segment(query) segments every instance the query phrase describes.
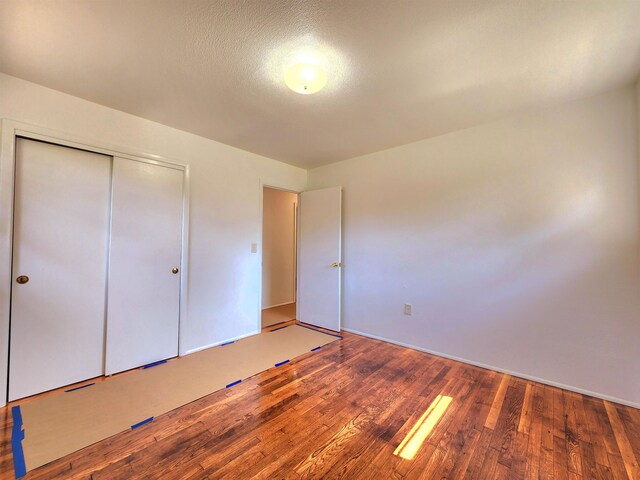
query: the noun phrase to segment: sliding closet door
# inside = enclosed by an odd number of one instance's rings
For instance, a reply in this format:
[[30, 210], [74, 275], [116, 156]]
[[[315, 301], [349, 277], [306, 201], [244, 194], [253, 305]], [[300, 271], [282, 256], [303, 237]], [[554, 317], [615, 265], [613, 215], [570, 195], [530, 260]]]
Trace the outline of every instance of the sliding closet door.
[[109, 216], [111, 157], [25, 139], [16, 139], [16, 158], [14, 224], [13, 279], [11, 310], [9, 400], [13, 400], [103, 374], [106, 280]]
[[183, 180], [184, 171], [115, 157], [113, 168], [112, 216], [108, 303], [106, 373], [111, 374], [175, 356], [178, 352], [180, 277], [182, 237]]

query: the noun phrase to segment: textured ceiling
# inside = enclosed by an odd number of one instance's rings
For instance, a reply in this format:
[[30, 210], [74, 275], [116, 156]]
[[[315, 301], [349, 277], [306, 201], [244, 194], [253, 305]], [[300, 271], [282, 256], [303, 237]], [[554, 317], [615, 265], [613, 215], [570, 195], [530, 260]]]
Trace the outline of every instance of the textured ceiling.
[[[391, 147], [479, 124], [529, 107], [591, 95], [635, 80], [640, 72], [640, 1], [450, 0], [319, 0], [315, 1], [273, 0], [0, 0], [0, 71], [83, 98], [253, 152], [307, 168]], [[315, 95], [302, 96], [289, 91], [283, 82], [283, 68], [310, 51], [328, 69], [328, 88]]]

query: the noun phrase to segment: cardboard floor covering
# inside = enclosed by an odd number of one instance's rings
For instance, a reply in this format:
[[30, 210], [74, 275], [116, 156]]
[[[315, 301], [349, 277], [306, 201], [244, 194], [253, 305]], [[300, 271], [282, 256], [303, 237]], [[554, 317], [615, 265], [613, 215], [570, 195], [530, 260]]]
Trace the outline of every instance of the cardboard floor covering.
[[276, 307], [272, 307], [267, 309], [262, 310], [262, 326], [263, 328], [284, 322], [296, 319], [296, 302]]
[[[16, 434], [24, 437], [21, 442], [13, 442], [15, 462], [23, 454], [24, 461], [23, 470], [29, 471], [111, 436], [221, 389], [237, 381], [242, 380], [336, 340], [337, 337], [298, 325], [294, 325], [242, 339], [233, 343], [203, 350], [160, 365], [113, 377], [85, 388], [51, 395], [19, 405], [18, 414], [22, 416], [23, 431]], [[15, 452], [21, 446], [23, 452]]]

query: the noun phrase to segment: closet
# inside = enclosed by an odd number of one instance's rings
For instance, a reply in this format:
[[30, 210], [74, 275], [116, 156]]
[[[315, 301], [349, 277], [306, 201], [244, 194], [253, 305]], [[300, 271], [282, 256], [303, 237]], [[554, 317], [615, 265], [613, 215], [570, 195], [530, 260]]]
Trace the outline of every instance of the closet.
[[115, 373], [178, 355], [178, 344], [184, 172], [181, 168], [110, 156], [23, 138], [16, 138], [16, 153], [9, 370], [9, 401], [102, 375]]

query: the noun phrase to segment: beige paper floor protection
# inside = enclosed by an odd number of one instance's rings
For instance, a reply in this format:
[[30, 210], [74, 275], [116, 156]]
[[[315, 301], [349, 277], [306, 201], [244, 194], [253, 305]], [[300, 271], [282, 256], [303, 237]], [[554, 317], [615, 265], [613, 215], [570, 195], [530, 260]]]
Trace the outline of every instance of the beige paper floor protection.
[[150, 417], [155, 417], [221, 389], [238, 380], [244, 380], [281, 362], [292, 359], [333, 341], [338, 338], [313, 330], [296, 325], [246, 338], [228, 345], [211, 348], [156, 366], [117, 376], [83, 389], [56, 394], [23, 404], [21, 408], [25, 436], [22, 444], [27, 472], [33, 469], [123, 431]]
[[284, 322], [294, 320], [296, 317], [296, 302], [262, 310], [262, 326], [263, 328]]

